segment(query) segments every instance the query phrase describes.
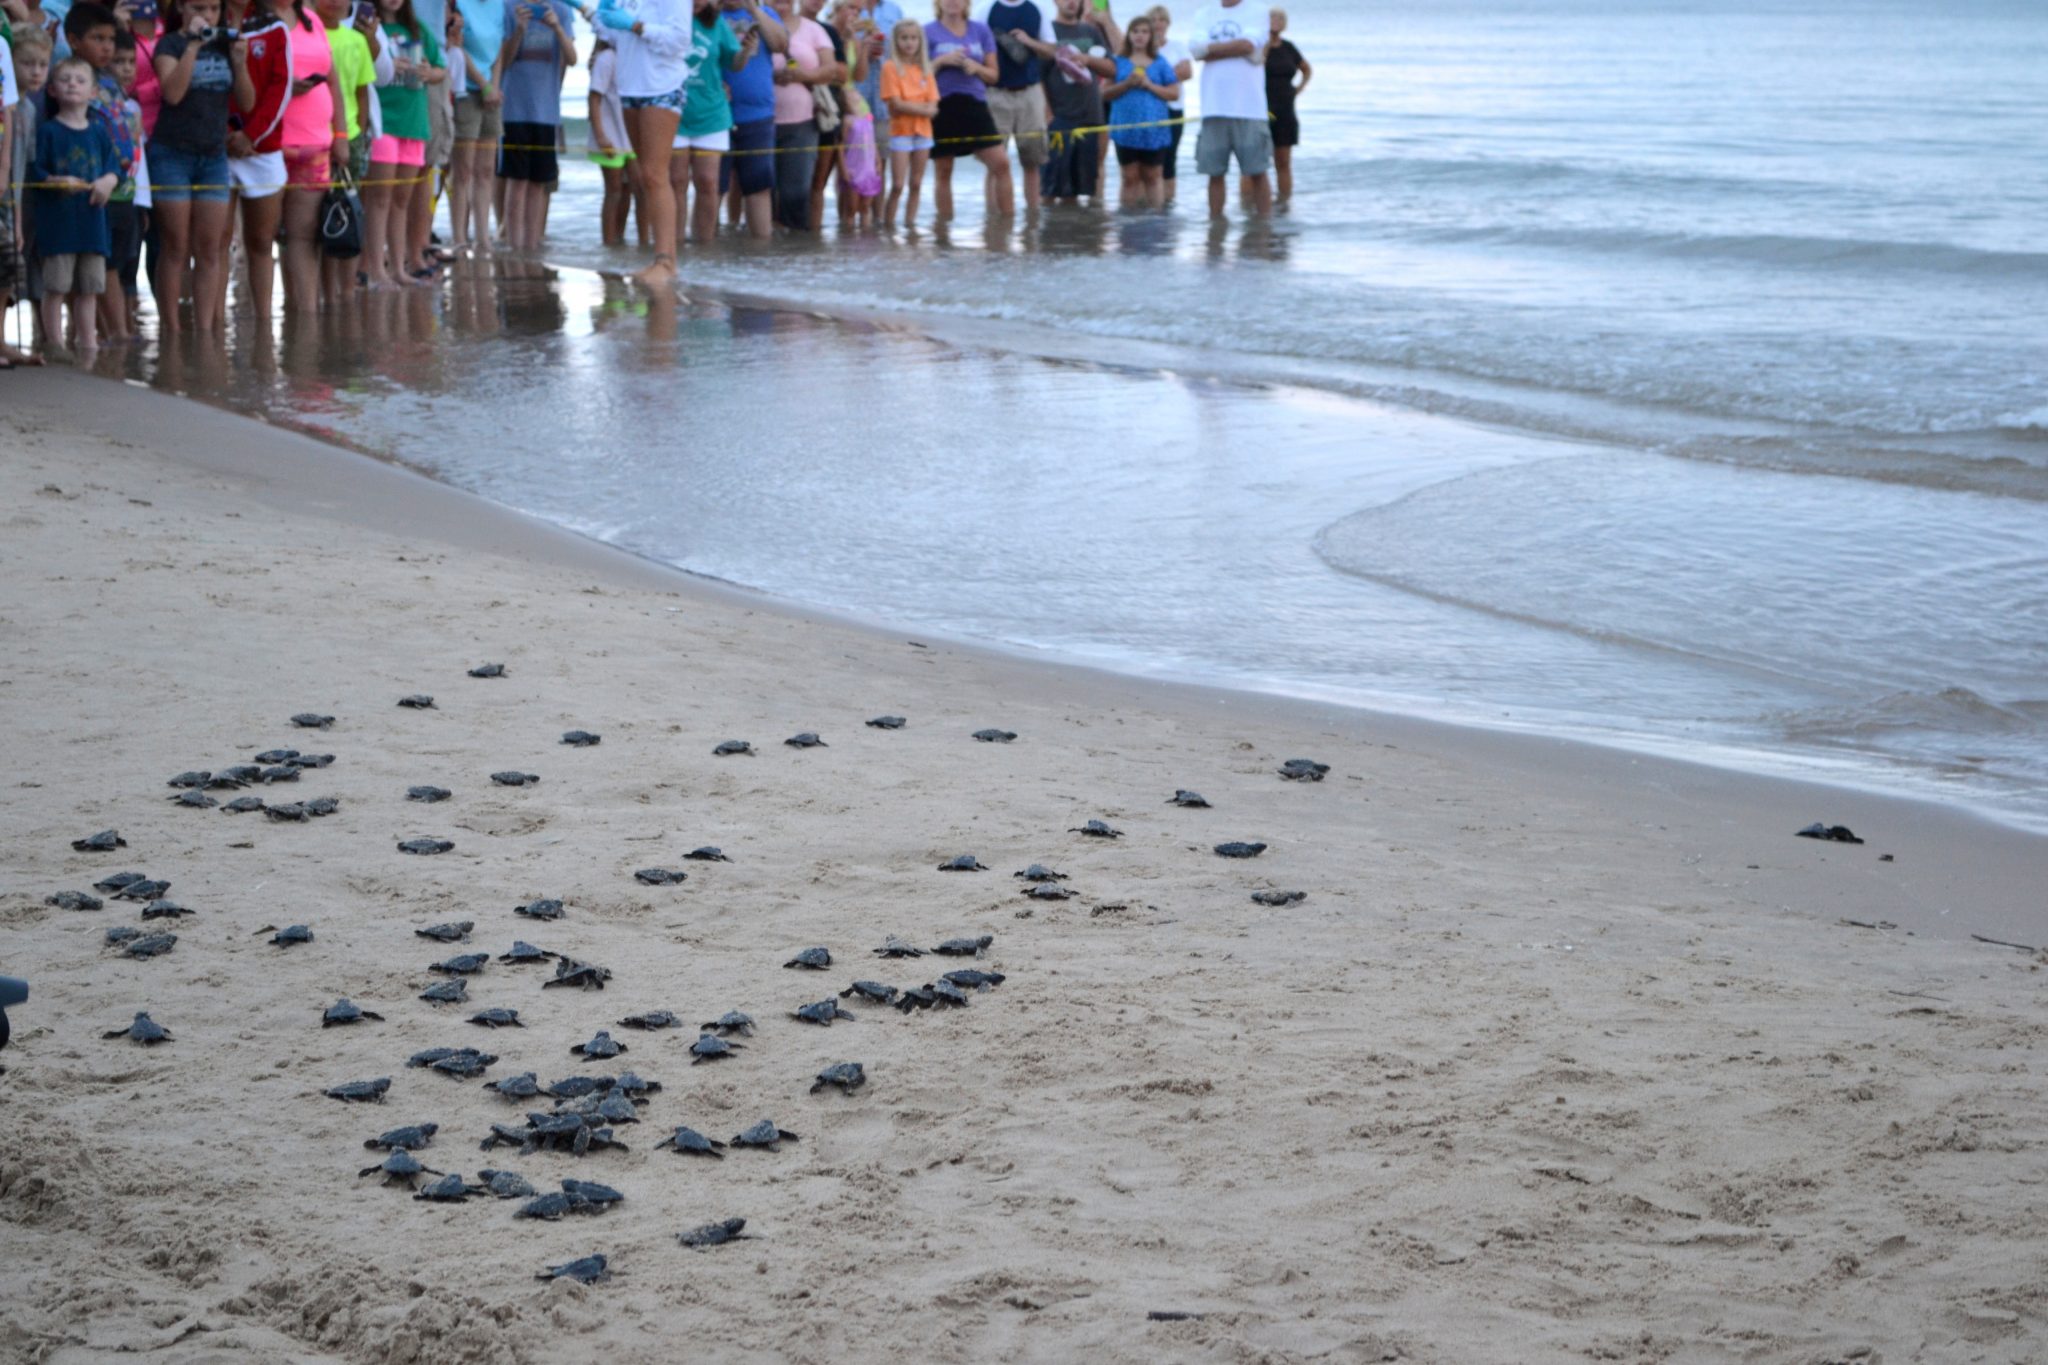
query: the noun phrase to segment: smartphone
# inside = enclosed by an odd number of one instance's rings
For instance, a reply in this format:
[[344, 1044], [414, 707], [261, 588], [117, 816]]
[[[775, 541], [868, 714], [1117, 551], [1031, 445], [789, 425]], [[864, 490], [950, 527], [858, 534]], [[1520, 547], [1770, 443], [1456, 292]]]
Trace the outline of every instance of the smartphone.
[[377, 13], [377, 7], [373, 0], [358, 0], [353, 9], [352, 20], [357, 23], [367, 20], [375, 21]]
[[1098, 12], [1107, 13], [1110, 8], [1110, 0], [1092, 0], [1092, 7]]
[[130, 7], [131, 21], [142, 21], [153, 24], [159, 19], [159, 6], [156, 0], [132, 0]]

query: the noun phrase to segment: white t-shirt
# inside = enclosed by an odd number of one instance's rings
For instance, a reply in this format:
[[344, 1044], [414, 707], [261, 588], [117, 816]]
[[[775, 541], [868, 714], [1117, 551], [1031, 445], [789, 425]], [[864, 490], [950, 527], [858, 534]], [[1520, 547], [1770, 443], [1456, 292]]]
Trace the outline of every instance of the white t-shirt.
[[[1182, 62], [1189, 62], [1192, 68], [1192, 57], [1187, 43], [1177, 39], [1170, 38], [1161, 47], [1159, 52], [1177, 71]], [[1169, 109], [1177, 112], [1184, 111], [1186, 106], [1186, 89], [1183, 81], [1181, 98], [1168, 103]]]
[[[1207, 4], [1197, 11], [1190, 25], [1189, 47], [1199, 69], [1202, 116], [1265, 120], [1268, 116], [1265, 89], [1264, 57], [1270, 38], [1270, 9], [1256, 0], [1241, 0], [1236, 5]], [[1257, 46], [1251, 56], [1209, 61], [1200, 60], [1207, 47], [1246, 38]]]
[[597, 133], [602, 131], [609, 146], [616, 151], [630, 150], [631, 145], [623, 121], [623, 113], [617, 84], [615, 48], [607, 47], [594, 52], [589, 65], [590, 91], [599, 96], [599, 119], [590, 125], [589, 147], [594, 151], [599, 146]]
[[609, 7], [636, 17], [642, 30], [638, 35], [628, 30], [611, 30], [607, 35], [616, 48], [616, 84], [623, 98], [655, 98], [679, 92], [690, 74], [694, 43], [691, 5], [685, 0], [617, 0]]

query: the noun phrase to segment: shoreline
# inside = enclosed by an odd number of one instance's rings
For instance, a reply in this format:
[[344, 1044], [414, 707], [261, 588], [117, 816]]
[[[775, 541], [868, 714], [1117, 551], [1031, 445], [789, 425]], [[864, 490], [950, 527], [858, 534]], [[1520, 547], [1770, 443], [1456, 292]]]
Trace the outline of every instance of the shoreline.
[[[2038, 921], [2038, 839], [1920, 804], [1268, 696], [1161, 683], [875, 628], [680, 573], [328, 443], [129, 385], [58, 372], [29, 378], [0, 412], [0, 486], [14, 511], [0, 554], [15, 666], [0, 684], [14, 782], [0, 810], [7, 973], [32, 980], [0, 1086], [0, 1218], [22, 1253], [0, 1268], [0, 1348], [61, 1365], [125, 1350], [171, 1360], [663, 1361], [680, 1336], [708, 1359], [836, 1360], [881, 1338], [934, 1359], [1493, 1360], [2028, 1357], [2048, 1341], [2031, 1270], [2042, 1217], [2039, 959], [1965, 938]], [[475, 1141], [517, 1111], [471, 1084], [404, 1068], [411, 1051], [461, 1042], [503, 1055], [488, 1076], [585, 1073], [567, 1050], [629, 1012], [664, 1007], [692, 1022], [740, 1007], [761, 1021], [739, 1060], [693, 1068], [685, 1030], [623, 1034], [634, 1070], [664, 1083], [618, 1153], [482, 1153]], [[520, 1223], [495, 1199], [443, 1208], [358, 1176], [367, 1136], [424, 1120], [442, 1125], [426, 1164], [608, 1182], [627, 1198], [604, 1216]], [[866, 971], [898, 984], [939, 970], [870, 956], [884, 937], [994, 936], [981, 967], [1007, 978], [964, 1010], [903, 1015], [855, 1000], [857, 1021], [809, 1028], [784, 1013]], [[300, 825], [170, 805], [164, 776], [308, 738], [337, 761], [267, 799], [340, 797], [337, 815]], [[122, 866], [172, 878], [189, 917], [170, 956], [135, 963], [101, 946], [134, 906], [66, 912], [42, 900]], [[491, 964], [447, 1013], [414, 999], [450, 952], [499, 952], [513, 935], [614, 969], [603, 994], [539, 989], [546, 969]], [[801, 1139], [712, 1164], [650, 1149], [676, 1123], [722, 1138], [767, 1115]], [[536, 1270], [600, 1250], [617, 1278], [589, 1288], [535, 1283]], [[758, 1240], [703, 1254], [677, 1247], [678, 1231], [739, 1215]], [[1070, 901], [1024, 901], [1008, 872], [1038, 859], [1069, 873]], [[97, 1036], [145, 1008], [177, 1041], [150, 1050]], [[854, 1096], [808, 1093], [818, 1067], [857, 1058], [870, 1078]], [[325, 1086], [390, 1075], [384, 1106], [337, 1105]], [[341, 994], [386, 1018], [327, 1031], [318, 1013]], [[1791, 837], [1819, 817], [1857, 827], [1861, 848]], [[114, 825], [130, 846], [109, 856], [67, 852], [68, 840]], [[484, 1032], [461, 1022], [477, 1006], [517, 1006], [524, 1027]], [[1334, 765], [1321, 784], [1281, 782], [1274, 767], [1298, 755]], [[470, 945], [424, 943], [416, 927], [474, 919]], [[781, 966], [811, 943], [834, 950], [830, 975]], [[395, 839], [451, 836], [447, 857], [402, 857]], [[544, 775], [536, 788], [492, 787], [483, 775], [512, 765]], [[292, 731], [284, 717], [310, 707], [340, 718], [332, 731]], [[683, 887], [638, 886], [649, 864], [689, 868]], [[1231, 837], [1271, 845], [1250, 863], [1210, 855]], [[300, 922], [315, 941], [277, 949], [262, 926]], [[992, 870], [945, 877], [933, 865], [971, 850]], [[557, 922], [512, 913], [538, 896], [567, 902]], [[434, 807], [401, 796], [421, 780], [456, 789]], [[731, 863], [674, 862], [696, 844], [722, 845]], [[1252, 889], [1305, 890], [1298, 905], [1254, 905]], [[763, 752], [721, 760], [710, 745], [737, 735]], [[571, 726], [605, 733], [597, 749], [555, 743]], [[777, 739], [818, 729], [829, 747], [797, 752]], [[1071, 833], [1086, 818], [1123, 829], [1113, 842]], [[902, 732], [860, 726], [882, 710], [912, 717]], [[1020, 732], [1009, 746], [969, 740], [985, 724]], [[1213, 809], [1161, 803], [1191, 785]]]

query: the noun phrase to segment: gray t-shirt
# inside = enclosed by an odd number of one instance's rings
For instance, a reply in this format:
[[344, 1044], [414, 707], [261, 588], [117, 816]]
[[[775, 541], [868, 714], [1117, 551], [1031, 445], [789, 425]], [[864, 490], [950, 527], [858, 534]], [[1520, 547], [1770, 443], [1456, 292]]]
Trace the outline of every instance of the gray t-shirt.
[[[150, 141], [186, 152], [214, 152], [224, 150], [233, 84], [233, 73], [225, 43], [202, 44], [194, 63], [191, 84], [179, 102], [164, 100]], [[157, 54], [174, 60], [182, 57], [188, 47], [199, 43], [181, 31], [162, 36], [157, 48]]]
[[[1045, 84], [1052, 119], [1079, 126], [1096, 126], [1103, 123], [1104, 115], [1099, 83], [1092, 71], [1055, 62], [1047, 64]], [[1051, 24], [1057, 46], [1097, 57], [1111, 56], [1106, 36], [1093, 22], [1073, 24], [1057, 20]]]
[[[522, 44], [507, 67], [503, 87], [503, 121], [558, 126], [561, 121], [561, 92], [563, 81], [561, 45], [554, 32], [540, 17], [529, 18]], [[512, 34], [517, 11], [535, 3], [549, 3], [566, 31], [573, 32], [574, 12], [560, 0], [514, 0], [514, 6], [507, 6], [507, 35]]]

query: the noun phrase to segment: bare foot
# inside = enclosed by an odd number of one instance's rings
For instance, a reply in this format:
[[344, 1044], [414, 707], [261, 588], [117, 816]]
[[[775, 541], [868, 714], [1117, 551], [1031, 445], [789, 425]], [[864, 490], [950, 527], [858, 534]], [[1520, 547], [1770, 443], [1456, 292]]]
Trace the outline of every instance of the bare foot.
[[666, 254], [656, 255], [651, 264], [633, 277], [637, 282], [651, 289], [668, 287], [673, 284], [676, 276], [676, 269], [674, 259]]

